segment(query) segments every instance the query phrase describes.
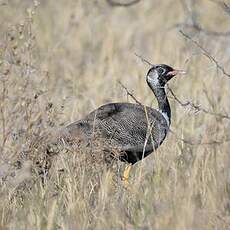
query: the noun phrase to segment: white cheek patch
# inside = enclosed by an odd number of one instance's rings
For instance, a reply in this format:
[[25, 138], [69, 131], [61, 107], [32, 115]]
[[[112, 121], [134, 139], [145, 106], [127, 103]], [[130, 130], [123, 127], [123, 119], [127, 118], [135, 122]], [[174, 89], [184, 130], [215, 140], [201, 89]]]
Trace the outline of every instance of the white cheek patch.
[[158, 86], [159, 84], [158, 76], [159, 76], [157, 72], [158, 71], [152, 71], [147, 77], [148, 82], [153, 85]]

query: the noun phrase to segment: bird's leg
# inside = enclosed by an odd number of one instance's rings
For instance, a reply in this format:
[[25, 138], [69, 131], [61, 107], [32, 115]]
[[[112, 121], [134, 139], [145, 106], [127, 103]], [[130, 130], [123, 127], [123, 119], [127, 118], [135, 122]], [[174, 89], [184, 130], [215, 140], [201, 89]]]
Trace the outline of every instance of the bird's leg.
[[129, 175], [131, 168], [131, 164], [129, 164], [125, 166], [125, 171], [124, 169], [122, 180], [125, 184], [126, 185], [130, 184], [129, 183], [128, 181]]

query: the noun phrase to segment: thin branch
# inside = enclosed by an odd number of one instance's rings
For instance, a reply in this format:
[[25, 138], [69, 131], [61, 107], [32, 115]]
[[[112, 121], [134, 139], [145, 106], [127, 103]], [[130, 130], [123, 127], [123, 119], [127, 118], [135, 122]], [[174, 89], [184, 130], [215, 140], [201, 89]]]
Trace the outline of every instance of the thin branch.
[[209, 58], [212, 62], [214, 62], [217, 68], [217, 69], [221, 70], [221, 71], [225, 76], [230, 77], [230, 73], [226, 72], [226, 71], [212, 55], [203, 47], [195, 40], [193, 39], [188, 35], [181, 30], [180, 31], [180, 32], [183, 36], [189, 40], [199, 48], [202, 52], [202, 54]]
[[128, 89], [126, 89], [128, 88], [124, 86], [121, 82], [122, 81], [118, 81], [118, 82], [125, 91], [126, 91], [127, 95], [131, 97], [137, 104], [142, 105], [141, 102], [138, 101], [132, 93], [130, 93]]
[[187, 23], [178, 23], [171, 27], [172, 28], [178, 27], [185, 28], [192, 28], [198, 32], [202, 32], [206, 34], [207, 35], [213, 36], [220, 37], [230, 36], [230, 31], [222, 32], [215, 31], [206, 29], [201, 26], [201, 25], [194, 21], [191, 24]]
[[175, 101], [179, 103], [182, 107], [188, 107], [188, 106], [193, 109], [194, 109], [196, 113], [198, 112], [202, 112], [213, 116], [218, 117], [222, 119], [229, 119], [230, 121], [230, 116], [226, 114], [216, 113], [212, 111], [210, 111], [201, 107], [200, 105], [194, 104], [194, 103], [189, 101], [183, 102], [178, 98], [169, 86], [167, 86], [168, 89], [171, 94], [173, 99], [175, 99]]
[[2, 123], [2, 149], [4, 149], [4, 146], [7, 138], [6, 137], [6, 123], [5, 110], [6, 102], [5, 104], [6, 96], [6, 91], [7, 93], [6, 85], [6, 81], [3, 77], [2, 82], [2, 94], [0, 107], [0, 111]]
[[[178, 23], [171, 27], [172, 28], [178, 28], [178, 27], [183, 29], [190, 28], [194, 29], [196, 31], [204, 34], [210, 36], [223, 37], [230, 36], [230, 31], [220, 31], [210, 30], [203, 27], [198, 21], [197, 17], [197, 13], [194, 9], [194, 7], [190, 10], [187, 5], [187, 2], [183, 0], [180, 0], [182, 6], [185, 12], [185, 15], [188, 15], [188, 20], [189, 18], [190, 23], [187, 22], [187, 20], [181, 23]], [[229, 16], [230, 14], [230, 6], [225, 3], [225, 2], [217, 0], [208, 0], [215, 3], [219, 5]], [[192, 5], [194, 5], [193, 3]]]
[[142, 58], [144, 57], [136, 53], [134, 53], [136, 57], [138, 57], [143, 63], [147, 63], [147, 64], [152, 67], [155, 65], [151, 63], [147, 60], [148, 59]]
[[123, 3], [114, 1], [115, 0], [106, 0], [109, 5], [113, 7], [129, 7], [134, 5], [140, 2], [142, 1], [140, 0], [134, 0], [130, 2]]
[[223, 1], [213, 0], [208, 0], [215, 3], [219, 5], [225, 12], [226, 13], [229, 15], [230, 15], [230, 5]]
[[224, 2], [223, 1], [223, 5], [222, 3], [223, 8], [225, 11], [225, 13], [226, 11], [229, 16], [230, 14], [230, 5]]

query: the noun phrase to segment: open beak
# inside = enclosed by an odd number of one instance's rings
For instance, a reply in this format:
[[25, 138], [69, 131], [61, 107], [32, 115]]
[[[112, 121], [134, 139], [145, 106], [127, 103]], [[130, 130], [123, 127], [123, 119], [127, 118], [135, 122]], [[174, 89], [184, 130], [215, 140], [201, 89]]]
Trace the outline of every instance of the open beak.
[[173, 69], [173, 70], [167, 73], [167, 75], [174, 76], [176, 76], [178, 74], [186, 74], [187, 72], [183, 70]]

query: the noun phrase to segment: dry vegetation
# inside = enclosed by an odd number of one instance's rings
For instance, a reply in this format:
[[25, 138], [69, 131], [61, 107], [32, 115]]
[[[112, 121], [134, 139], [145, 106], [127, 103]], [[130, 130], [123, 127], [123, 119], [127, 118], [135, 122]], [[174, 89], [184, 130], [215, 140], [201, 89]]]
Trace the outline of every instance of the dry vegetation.
[[[112, 5], [113, 1], [97, 0], [85, 0], [49, 1], [41, 0], [40, 4], [27, 0], [0, 1], [0, 179], [0, 229], [191, 229], [230, 229], [230, 131], [229, 127], [230, 105], [229, 75], [230, 53], [230, 37], [228, 33], [230, 21], [230, 8], [228, 2], [211, 0], [193, 1], [179, 1], [141, 0], [130, 6]], [[124, 163], [114, 162], [113, 168], [109, 168], [102, 162], [99, 149], [73, 151], [64, 151], [48, 160], [52, 164], [48, 174], [43, 174], [42, 178], [37, 175], [47, 167], [48, 163], [42, 147], [49, 139], [39, 138], [52, 129], [62, 126], [80, 118], [103, 103], [114, 101], [133, 101], [132, 97], [127, 97], [127, 92], [116, 82], [121, 81], [139, 101], [147, 105], [156, 106], [155, 99], [145, 83], [145, 75], [149, 67], [133, 54], [140, 54], [152, 63], [164, 63], [185, 69], [189, 72], [185, 78], [176, 78], [169, 83], [175, 95], [169, 93], [172, 110], [172, 131], [158, 151], [133, 167], [130, 180], [131, 188], [126, 190], [120, 179]], [[189, 36], [184, 36], [179, 30]]]

